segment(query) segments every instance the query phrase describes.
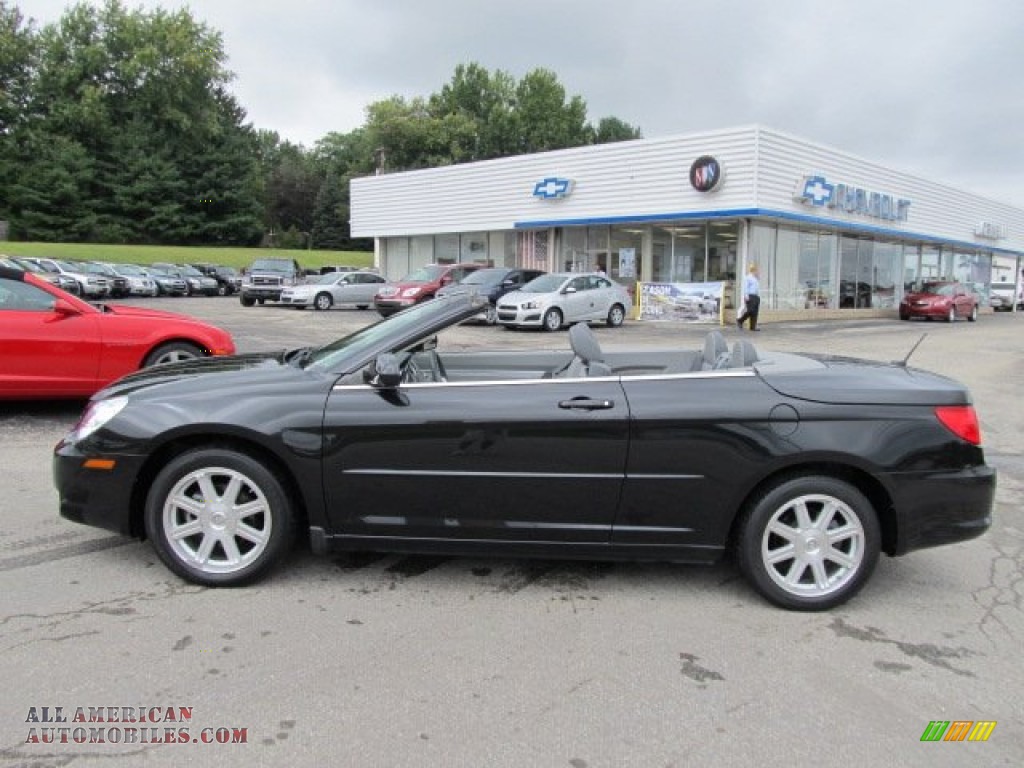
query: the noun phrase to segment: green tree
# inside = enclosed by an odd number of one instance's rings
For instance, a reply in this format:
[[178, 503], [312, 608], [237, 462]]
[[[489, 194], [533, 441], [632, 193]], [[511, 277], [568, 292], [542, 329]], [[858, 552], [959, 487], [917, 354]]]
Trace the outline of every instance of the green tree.
[[[78, 184], [94, 212], [83, 234], [84, 223], [74, 227], [75, 236], [83, 239], [173, 243], [178, 242], [250, 242], [261, 218], [256, 149], [252, 129], [244, 124], [244, 112], [225, 89], [230, 79], [220, 34], [195, 20], [187, 10], [127, 10], [120, 0], [108, 0], [99, 8], [81, 2], [67, 10], [58, 23], [44, 27], [39, 36], [38, 70], [27, 111], [35, 134], [62, 138], [83, 150], [92, 176]], [[33, 212], [23, 202], [22, 215]]]
[[20, 149], [21, 130], [27, 122], [29, 101], [38, 46], [35, 31], [31, 22], [26, 23], [19, 9], [0, 0], [0, 219], [8, 219], [11, 215], [11, 190], [18, 180], [20, 160], [23, 154]]
[[595, 143], [599, 144], [638, 139], [642, 137], [640, 129], [634, 127], [615, 117], [605, 117], [600, 120], [595, 133]]

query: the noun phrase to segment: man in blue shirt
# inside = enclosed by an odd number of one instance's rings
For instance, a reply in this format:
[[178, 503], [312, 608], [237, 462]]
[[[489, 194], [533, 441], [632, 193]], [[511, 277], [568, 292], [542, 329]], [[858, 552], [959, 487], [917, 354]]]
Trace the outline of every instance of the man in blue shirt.
[[757, 276], [758, 270], [756, 264], [751, 264], [743, 283], [743, 305], [737, 319], [737, 327], [742, 330], [744, 322], [749, 321], [750, 331], [758, 331], [757, 323], [760, 299], [759, 294], [759, 281]]

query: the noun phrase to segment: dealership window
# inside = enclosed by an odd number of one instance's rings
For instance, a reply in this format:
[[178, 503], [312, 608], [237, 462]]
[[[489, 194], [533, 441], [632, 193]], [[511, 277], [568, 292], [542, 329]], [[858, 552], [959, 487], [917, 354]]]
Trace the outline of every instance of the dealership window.
[[610, 228], [606, 226], [587, 227], [587, 248], [588, 262], [587, 271], [602, 269], [609, 274], [610, 262], [609, 256], [610, 244]]
[[903, 249], [901, 243], [885, 241], [877, 241], [874, 245], [874, 261], [872, 277], [872, 299], [871, 306], [878, 308], [895, 308], [902, 297], [902, 293], [898, 291], [897, 287], [903, 256]]
[[707, 225], [706, 254], [706, 270], [703, 276], [695, 276], [695, 282], [720, 281], [730, 281], [736, 279], [737, 244], [739, 228], [738, 222], [732, 221], [724, 222], [711, 222]]
[[559, 270], [567, 272], [578, 272], [585, 271], [585, 267], [587, 247], [587, 229], [580, 227], [571, 227], [560, 230], [560, 252], [561, 256]]
[[434, 250], [435, 262], [439, 264], [447, 264], [458, 263], [460, 259], [460, 239], [458, 234], [444, 234], [434, 236]]
[[422, 236], [416, 236], [411, 238], [409, 257], [410, 264], [408, 271], [433, 262], [434, 258], [434, 242], [432, 236]]
[[384, 257], [385, 276], [390, 279], [398, 279], [408, 273], [414, 267], [410, 264], [409, 239], [404, 237], [383, 238], [381, 245]]
[[830, 308], [836, 305], [835, 256], [837, 238], [833, 232], [800, 232], [797, 261], [797, 283], [792, 305], [797, 308], [820, 309]]
[[466, 262], [484, 264], [490, 265], [487, 248], [487, 235], [484, 231], [474, 233], [463, 233], [460, 237], [460, 262]]
[[633, 227], [613, 227], [611, 231], [610, 244], [611, 258], [610, 263], [606, 265], [606, 271], [608, 275], [617, 281], [626, 284], [631, 284], [639, 280], [641, 273], [641, 256], [644, 230]]
[[[752, 224], [749, 230], [749, 247], [748, 262], [759, 265], [760, 275], [760, 287], [762, 300], [766, 308], [779, 308], [775, 285], [775, 277], [776, 243], [778, 235], [778, 230], [773, 224]], [[738, 294], [742, 287], [742, 280], [736, 280], [735, 285], [736, 296], [735, 300], [738, 307], [740, 298]]]
[[516, 233], [508, 231], [498, 231], [489, 233], [489, 256], [495, 266], [501, 266], [511, 268], [516, 266]]
[[873, 240], [843, 235], [840, 239], [840, 264], [838, 292], [838, 307], [845, 309], [867, 308], [871, 306], [871, 292], [873, 265]]

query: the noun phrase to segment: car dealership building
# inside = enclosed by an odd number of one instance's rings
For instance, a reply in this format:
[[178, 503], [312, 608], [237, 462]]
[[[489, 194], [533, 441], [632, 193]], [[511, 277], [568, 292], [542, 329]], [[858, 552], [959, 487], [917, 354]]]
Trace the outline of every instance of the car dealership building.
[[601, 268], [621, 284], [726, 282], [726, 307], [737, 305], [738, 277], [754, 262], [761, 272], [762, 317], [769, 320], [849, 314], [884, 315], [893, 314], [903, 293], [920, 280], [958, 279], [980, 294], [985, 308], [995, 265], [1019, 275], [1024, 255], [1024, 210], [940, 184], [828, 147], [761, 126], [747, 127], [591, 146], [416, 171], [384, 173], [351, 181], [351, 235], [376, 238], [376, 264], [392, 280], [426, 263], [472, 262], [558, 271], [588, 271]]

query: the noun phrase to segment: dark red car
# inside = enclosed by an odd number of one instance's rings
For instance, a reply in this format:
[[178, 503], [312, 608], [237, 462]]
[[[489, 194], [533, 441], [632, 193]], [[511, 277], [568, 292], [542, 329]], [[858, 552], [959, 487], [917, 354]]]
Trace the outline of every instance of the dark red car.
[[374, 298], [374, 305], [380, 315], [385, 317], [422, 302], [433, 298], [442, 287], [458, 283], [475, 270], [483, 265], [472, 263], [460, 263], [458, 264], [431, 264], [423, 266], [406, 275], [398, 281], [384, 285]]
[[88, 396], [125, 374], [153, 365], [204, 356], [234, 354], [235, 346], [229, 333], [219, 328], [178, 314], [119, 305], [91, 305], [24, 271], [0, 265], [0, 399], [31, 399]]
[[978, 313], [978, 297], [963, 284], [950, 281], [922, 282], [918, 289], [906, 294], [900, 304], [899, 315], [901, 320], [908, 320], [914, 317], [921, 317], [931, 320], [935, 318], [942, 319], [952, 323], [958, 318], [965, 318], [971, 322], [976, 321]]

